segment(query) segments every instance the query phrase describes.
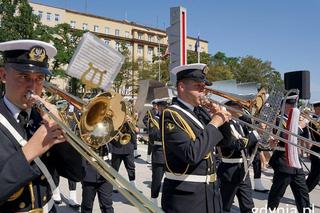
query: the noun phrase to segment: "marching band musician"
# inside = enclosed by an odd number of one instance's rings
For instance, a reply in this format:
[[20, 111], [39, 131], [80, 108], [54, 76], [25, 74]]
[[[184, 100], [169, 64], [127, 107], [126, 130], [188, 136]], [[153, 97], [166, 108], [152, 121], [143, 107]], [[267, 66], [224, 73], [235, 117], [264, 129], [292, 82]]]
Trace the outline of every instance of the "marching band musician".
[[159, 109], [159, 117], [157, 116], [154, 118], [150, 118], [149, 122], [153, 122], [149, 124], [149, 141], [152, 145], [152, 172], [151, 193], [151, 199], [154, 204], [158, 205], [158, 198], [160, 190], [161, 184], [162, 179], [164, 174], [164, 160], [162, 144], [160, 128], [159, 120], [162, 112], [167, 105], [167, 100], [165, 99], [157, 99], [153, 101], [157, 106], [158, 111]]
[[[309, 212], [310, 203], [309, 198], [308, 189], [306, 184], [305, 175], [303, 169], [291, 166], [289, 166], [286, 157], [285, 142], [279, 141], [268, 164], [274, 169], [274, 174], [271, 188], [269, 193], [268, 200], [268, 209], [274, 210], [278, 208], [279, 203], [285, 192], [288, 185], [290, 185], [292, 191], [294, 196], [298, 212], [300, 213], [305, 212]], [[293, 109], [296, 103], [297, 95], [293, 95], [288, 97], [285, 101], [284, 121], [288, 120], [289, 113], [291, 109]], [[279, 137], [286, 138], [285, 134], [281, 132]], [[284, 128], [287, 124], [283, 123], [278, 125]], [[303, 132], [299, 132], [300, 135]]]
[[163, 111], [161, 118], [161, 130], [166, 169], [162, 195], [162, 208], [166, 213], [176, 212], [174, 213], [195, 211], [202, 212], [222, 212], [221, 200], [218, 187], [216, 182], [215, 161], [213, 154], [214, 147], [223, 137], [217, 128], [230, 119], [230, 113], [224, 110], [220, 109], [217, 105], [211, 104], [211, 109], [213, 114], [212, 119], [204, 108], [200, 106], [201, 98], [203, 94], [205, 85], [212, 85], [206, 78], [207, 68], [205, 64], [190, 64], [176, 67], [171, 71], [177, 78], [176, 84], [178, 96], [172, 100], [172, 105]]
[[[306, 183], [308, 187], [309, 192], [311, 192], [319, 182], [320, 180], [320, 166], [319, 168], [320, 163], [320, 159], [317, 157], [313, 155], [310, 155], [311, 165], [311, 167], [310, 172], [306, 181]], [[314, 123], [310, 122], [309, 124], [311, 128], [315, 130], [316, 131], [311, 130], [310, 132], [312, 140], [318, 142], [320, 142], [319, 126], [318, 128]], [[317, 121], [318, 123], [320, 122], [319, 117], [320, 119], [320, 102], [317, 102], [313, 103], [313, 106], [315, 114], [313, 115], [313, 119]], [[313, 145], [311, 148], [311, 150], [315, 152], [320, 153], [320, 147]]]
[[[127, 171], [129, 180], [132, 186], [136, 187], [135, 180], [135, 173], [134, 152], [134, 147], [136, 146], [137, 142], [137, 132], [140, 130], [136, 127], [133, 129], [130, 127], [128, 122], [132, 122], [130, 117], [127, 116], [126, 120], [128, 121], [124, 123], [124, 128], [122, 129], [122, 133], [126, 134], [124, 133], [130, 134], [131, 137], [129, 142], [126, 144], [122, 144], [119, 142], [120, 138], [117, 140], [112, 140], [110, 144], [111, 144], [111, 151], [112, 155], [111, 162], [113, 168], [118, 172], [122, 161], [124, 162], [125, 167]], [[113, 191], [116, 193], [119, 191], [115, 190]]]
[[[251, 156], [253, 155], [255, 151], [255, 147], [250, 147], [248, 150], [248, 154], [252, 157], [254, 157], [252, 163], [252, 167], [254, 175], [254, 191], [256, 191], [262, 193], [267, 193], [269, 190], [265, 188], [262, 182], [261, 175], [262, 171], [262, 167], [261, 156], [263, 156], [263, 150], [258, 144], [258, 148], [256, 152], [255, 156]], [[244, 133], [244, 135], [247, 136], [252, 132], [252, 128], [246, 125], [244, 125], [242, 126]], [[251, 119], [245, 115], [243, 115], [239, 117], [239, 119], [250, 124], [252, 123]], [[267, 126], [261, 123], [260, 124], [260, 128], [264, 128], [263, 129]], [[260, 140], [262, 140], [261, 139], [259, 135], [256, 135], [257, 139]], [[254, 134], [258, 134], [258, 132], [254, 132]]]
[[[246, 135], [244, 128], [239, 122], [232, 119], [228, 122], [228, 126], [224, 125], [220, 130], [224, 136], [222, 141], [217, 149], [222, 157], [218, 169], [218, 176], [220, 183], [220, 189], [224, 212], [230, 212], [235, 196], [237, 196], [241, 213], [251, 213], [254, 206], [252, 195], [252, 188], [249, 174], [246, 175], [247, 159], [249, 156], [249, 150], [255, 146], [260, 137], [256, 131], [252, 131]], [[224, 104], [237, 110], [241, 111], [242, 107], [237, 103], [233, 101], [229, 101]], [[239, 113], [229, 110], [233, 117], [239, 118], [241, 116]]]
[[[105, 178], [98, 173], [97, 170], [86, 161], [85, 163], [86, 169], [86, 173], [85, 177], [82, 182], [82, 194], [81, 213], [92, 213], [93, 207], [94, 202], [96, 194], [98, 195], [99, 206], [102, 213], [113, 213], [114, 211], [112, 204], [112, 192], [113, 188], [112, 184], [108, 182]], [[107, 144], [102, 146], [95, 150], [98, 155], [106, 162], [110, 165], [110, 160], [108, 156], [109, 152], [109, 144]]]
[[[84, 175], [84, 170], [82, 166], [82, 158], [65, 140], [62, 129], [46, 114], [40, 112], [33, 107], [35, 99], [39, 100], [39, 96], [41, 96], [43, 85], [46, 75], [52, 75], [48, 68], [48, 60], [56, 55], [57, 50], [51, 44], [40, 41], [32, 40], [17, 40], [0, 43], [0, 49], [3, 53], [4, 67], [0, 68], [1, 78], [5, 85], [6, 92], [0, 103], [1, 122], [0, 127], [0, 212], [25, 212], [32, 211], [56, 212], [55, 206], [53, 208], [52, 192], [56, 187], [52, 179], [52, 172], [56, 170], [58, 174], [74, 181], [80, 181]], [[58, 119], [59, 117], [58, 112], [54, 106], [48, 103], [44, 102], [45, 107], [49, 109]], [[33, 93], [29, 99], [27, 94]]]
[[[155, 100], [151, 101], [152, 107], [152, 109], [148, 110], [146, 114], [143, 119], [143, 122], [147, 128], [149, 135], [149, 133], [153, 127], [153, 125], [154, 125], [152, 121], [158, 119], [159, 121], [159, 112], [157, 103], [158, 99], [153, 99]], [[151, 160], [152, 146], [152, 138], [149, 137], [148, 145], [147, 156], [146, 162], [149, 164], [151, 164]]]

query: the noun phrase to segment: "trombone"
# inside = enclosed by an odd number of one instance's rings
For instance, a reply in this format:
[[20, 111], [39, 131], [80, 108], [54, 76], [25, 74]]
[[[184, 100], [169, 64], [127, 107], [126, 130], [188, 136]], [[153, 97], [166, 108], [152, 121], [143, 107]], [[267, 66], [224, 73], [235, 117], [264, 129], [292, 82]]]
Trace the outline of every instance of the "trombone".
[[[120, 175], [108, 164], [92, 150], [90, 146], [92, 141], [89, 141], [89, 146], [85, 141], [80, 139], [77, 135], [49, 110], [45, 106], [42, 99], [35, 102], [36, 107], [45, 113], [52, 119], [64, 130], [66, 139], [79, 153], [83, 157], [96, 169], [98, 173], [102, 176], [115, 187], [116, 187], [121, 194], [130, 202], [139, 209], [140, 212], [163, 212], [160, 208], [156, 206], [125, 179]], [[100, 116], [111, 116], [106, 119], [107, 120], [112, 118], [110, 110], [110, 106], [106, 105], [111, 103], [105, 100], [107, 100], [98, 98], [87, 104], [83, 101], [72, 95], [63, 92], [46, 81], [44, 85], [45, 88], [52, 92], [52, 91], [59, 90], [59, 95], [68, 100], [70, 100], [75, 107], [85, 108], [85, 111], [81, 117], [82, 122], [88, 122], [88, 127], [95, 127], [94, 122], [96, 122], [98, 130], [91, 129], [94, 131], [99, 131], [103, 130], [109, 132], [104, 134], [98, 132], [102, 135], [102, 139], [96, 140], [100, 142], [106, 139], [106, 136], [110, 136], [111, 125], [105, 126], [99, 123], [100, 121], [104, 122], [105, 119]], [[85, 137], [90, 140], [92, 137]], [[29, 93], [27, 97], [32, 96]], [[106, 107], [109, 111], [105, 109], [102, 107]], [[86, 126], [84, 123], [82, 127]], [[98, 113], [97, 115], [92, 113]], [[96, 138], [98, 134], [95, 135]]]
[[[320, 147], [320, 144], [309, 139], [296, 134], [289, 131], [283, 128], [277, 126], [271, 123], [269, 123], [263, 120], [251, 115], [245, 113], [241, 111], [226, 105], [214, 100], [206, 95], [206, 99], [210, 102], [217, 104], [231, 111], [244, 115], [257, 122], [266, 124], [268, 126], [279, 131], [295, 137], [306, 142], [316, 146]], [[237, 122], [241, 123], [268, 135], [272, 136], [273, 138], [286, 143], [289, 144], [293, 145], [308, 153], [318, 157], [320, 158], [320, 154], [313, 151], [302, 146], [298, 144], [293, 143], [288, 140], [281, 137], [279, 135], [268, 132], [262, 128], [258, 127], [259, 126], [244, 121], [232, 116], [232, 119], [236, 120]], [[235, 101], [241, 105], [242, 105], [240, 101], [237, 98], [233, 97], [229, 97], [229, 93], [228, 95], [221, 96], [234, 101]], [[213, 91], [215, 92], [212, 94], [217, 94], [217, 92], [214, 90], [205, 88], [207, 94], [212, 92]], [[223, 92], [219, 91], [218, 93], [224, 94], [223, 93]], [[249, 102], [250, 103], [254, 103], [253, 101]], [[204, 107], [206, 107], [205, 104]]]

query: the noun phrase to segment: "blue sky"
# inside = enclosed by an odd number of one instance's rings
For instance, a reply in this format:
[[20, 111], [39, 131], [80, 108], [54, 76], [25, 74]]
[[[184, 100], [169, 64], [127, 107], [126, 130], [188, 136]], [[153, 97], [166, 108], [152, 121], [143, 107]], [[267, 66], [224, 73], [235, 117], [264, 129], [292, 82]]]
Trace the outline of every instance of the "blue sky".
[[311, 100], [320, 100], [320, 11], [320, 1], [316, 0], [240, 0], [187, 0], [183, 1], [169, 0], [160, 0], [156, 1], [148, 0], [119, 0], [115, 1], [95, 0], [87, 0], [87, 5], [85, 0], [32, 0], [35, 2], [66, 8], [78, 11], [85, 12], [85, 8], [88, 13], [99, 15], [122, 20], [126, 19], [130, 21], [134, 21], [140, 24], [157, 27], [163, 29], [169, 26], [170, 20], [170, 7], [179, 6], [184, 6], [187, 10], [187, 14], [188, 26], [187, 24], [188, 35], [195, 37], [200, 33], [200, 37], [205, 40], [209, 41], [209, 53], [213, 54], [219, 51], [225, 52], [227, 56], [238, 57], [250, 55], [263, 60], [271, 61], [274, 68], [281, 73], [298, 70], [309, 70], [311, 75]]

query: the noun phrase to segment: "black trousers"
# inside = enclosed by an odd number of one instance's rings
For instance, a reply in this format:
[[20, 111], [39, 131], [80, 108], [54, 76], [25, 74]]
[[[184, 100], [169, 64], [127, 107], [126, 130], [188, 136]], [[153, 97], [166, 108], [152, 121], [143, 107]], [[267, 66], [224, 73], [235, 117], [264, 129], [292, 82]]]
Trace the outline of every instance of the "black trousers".
[[147, 155], [151, 155], [152, 149], [152, 145], [149, 140], [148, 144]]
[[112, 167], [117, 171], [119, 171], [120, 166], [122, 161], [123, 161], [128, 174], [128, 176], [130, 181], [134, 181], [135, 179], [135, 169], [134, 158], [134, 154], [132, 153], [128, 154], [112, 154], [112, 161], [111, 159]]
[[151, 192], [151, 198], [157, 198], [159, 194], [161, 186], [161, 182], [165, 171], [164, 166], [164, 164], [154, 163], [152, 163], [152, 175]]
[[297, 209], [299, 213], [305, 213], [309, 211], [305, 211], [302, 209], [310, 207], [310, 204], [308, 190], [306, 183], [305, 176], [303, 173], [299, 174], [289, 174], [281, 172], [275, 169], [273, 179], [273, 183], [270, 190], [268, 198], [268, 207], [272, 210], [276, 209], [279, 205], [280, 201], [284, 194], [288, 185], [290, 185], [292, 191], [294, 196]]
[[259, 150], [256, 154], [252, 163], [254, 175], [254, 179], [260, 179], [261, 177], [261, 166], [260, 153]]
[[251, 213], [253, 208], [254, 208], [254, 204], [252, 196], [252, 188], [250, 179], [248, 175], [247, 175], [245, 180], [239, 183], [233, 183], [228, 181], [220, 180], [220, 191], [222, 199], [223, 207], [224, 212], [230, 212], [235, 196], [237, 196], [241, 213]]
[[91, 213], [93, 208], [94, 200], [97, 193], [98, 197], [100, 209], [102, 213], [113, 213], [114, 211], [113, 207], [112, 206], [112, 191], [113, 187], [112, 186], [109, 182], [105, 181], [97, 183], [89, 182], [83, 182], [82, 185], [82, 195], [81, 212], [84, 213]]
[[311, 162], [311, 167], [310, 172], [306, 181], [307, 187], [308, 187], [308, 191], [310, 192], [316, 187], [320, 180], [320, 160], [319, 158], [315, 156], [311, 156], [310, 158]]
[[71, 191], [76, 190], [76, 182], [72, 181], [68, 179], [69, 190]]

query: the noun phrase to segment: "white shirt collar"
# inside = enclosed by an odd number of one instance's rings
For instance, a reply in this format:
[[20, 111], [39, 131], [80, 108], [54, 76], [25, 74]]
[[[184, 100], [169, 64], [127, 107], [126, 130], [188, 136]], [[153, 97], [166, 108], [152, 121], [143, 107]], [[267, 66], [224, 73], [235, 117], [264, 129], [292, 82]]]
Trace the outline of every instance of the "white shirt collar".
[[[5, 105], [6, 105], [13, 116], [18, 123], [18, 116], [22, 110], [15, 105], [6, 98], [6, 96], [4, 96], [4, 101]], [[28, 114], [28, 118], [29, 118], [31, 113], [31, 109], [27, 109], [26, 111]]]
[[188, 103], [187, 103], [181, 99], [180, 98], [176, 98], [187, 107], [192, 111], [194, 110], [194, 106]]

